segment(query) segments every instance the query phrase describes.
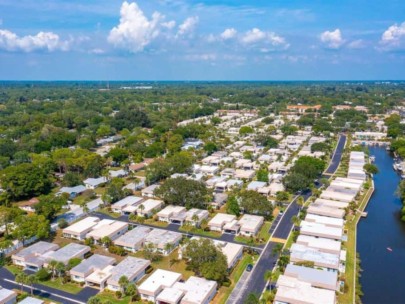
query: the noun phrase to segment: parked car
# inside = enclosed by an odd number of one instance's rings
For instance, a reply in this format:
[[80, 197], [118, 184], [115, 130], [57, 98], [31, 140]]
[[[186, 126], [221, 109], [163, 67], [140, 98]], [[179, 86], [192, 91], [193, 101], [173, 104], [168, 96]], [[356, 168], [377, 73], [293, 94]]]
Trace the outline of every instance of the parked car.
[[248, 264], [246, 268], [246, 271], [250, 272], [252, 270], [253, 266], [252, 264]]

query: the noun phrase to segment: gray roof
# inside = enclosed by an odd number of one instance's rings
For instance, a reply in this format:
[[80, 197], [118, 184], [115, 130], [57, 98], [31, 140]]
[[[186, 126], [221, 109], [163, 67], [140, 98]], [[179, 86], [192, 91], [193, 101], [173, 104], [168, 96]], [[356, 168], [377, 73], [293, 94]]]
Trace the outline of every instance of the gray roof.
[[134, 257], [127, 257], [122, 261], [112, 270], [112, 274], [107, 283], [110, 284], [118, 284], [119, 279], [123, 276], [125, 275], [129, 279], [134, 276], [138, 274], [138, 272], [139, 272], [145, 269], [150, 265], [150, 261], [148, 260], [143, 259]]
[[18, 303], [21, 304], [42, 304], [45, 302], [42, 300], [31, 297], [28, 297]]
[[141, 241], [143, 241], [152, 229], [147, 227], [139, 226], [129, 231], [113, 242], [116, 243], [123, 243], [132, 244], [134, 245]]
[[292, 275], [302, 281], [309, 282], [314, 286], [318, 285], [319, 283], [325, 285], [336, 286], [337, 281], [338, 277], [338, 273], [329, 271], [316, 269], [290, 264], [288, 264], [285, 271], [285, 275]]
[[60, 190], [61, 193], [66, 193], [70, 194], [75, 193], [81, 193], [85, 191], [86, 191], [86, 187], [82, 185], [77, 185], [79, 186], [71, 187], [62, 187]]
[[66, 264], [70, 259], [75, 257], [79, 254], [84, 254], [90, 251], [92, 249], [88, 246], [74, 243], [69, 243], [69, 244], [58, 250], [51, 253], [47, 255], [47, 259], [50, 260], [55, 260]]
[[31, 255], [39, 254], [43, 254], [49, 251], [58, 249], [60, 247], [55, 244], [50, 243], [48, 242], [40, 241], [28, 247], [23, 249], [19, 252], [15, 254], [15, 256], [22, 257], [27, 257]]
[[87, 259], [83, 261], [78, 265], [71, 270], [72, 271], [74, 272], [85, 273], [89, 271], [97, 268], [98, 269], [103, 269], [109, 265], [113, 264], [115, 261], [115, 259], [111, 257], [95, 254], [94, 255]]

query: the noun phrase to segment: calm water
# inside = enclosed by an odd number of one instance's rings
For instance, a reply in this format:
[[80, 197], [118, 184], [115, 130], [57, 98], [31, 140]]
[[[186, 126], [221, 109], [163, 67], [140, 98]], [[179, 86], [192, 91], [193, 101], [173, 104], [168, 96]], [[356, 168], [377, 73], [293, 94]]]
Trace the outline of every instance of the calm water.
[[[400, 181], [400, 176], [392, 169], [393, 159], [383, 148], [370, 147], [370, 154], [376, 156], [376, 164], [381, 172], [374, 177], [375, 187], [375, 191], [367, 207], [368, 217], [360, 220], [358, 227], [357, 247], [360, 254], [362, 271], [360, 280], [364, 295], [362, 298], [363, 303], [367, 304], [374, 303], [378, 304], [387, 303], [405, 303], [405, 224], [399, 220], [399, 212], [402, 205], [400, 199], [395, 196], [396, 189]], [[392, 252], [388, 252], [387, 247], [392, 248]]]

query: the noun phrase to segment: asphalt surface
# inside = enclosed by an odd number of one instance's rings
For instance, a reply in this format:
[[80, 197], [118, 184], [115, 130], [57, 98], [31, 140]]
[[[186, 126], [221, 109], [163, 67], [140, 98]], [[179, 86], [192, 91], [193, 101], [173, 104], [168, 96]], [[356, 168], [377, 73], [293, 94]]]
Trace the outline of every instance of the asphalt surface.
[[[244, 303], [250, 292], [260, 296], [266, 285], [266, 281], [264, 280], [264, 276], [267, 270], [272, 270], [276, 264], [279, 254], [274, 254], [273, 250], [278, 243], [270, 240], [273, 238], [287, 239], [293, 227], [292, 218], [298, 215], [300, 207], [297, 203], [298, 196], [296, 197], [285, 211], [281, 219], [273, 224], [269, 234], [273, 233], [272, 237], [265, 247], [260, 256], [253, 269], [245, 280], [245, 283], [237, 289], [235, 288], [228, 299], [227, 304], [235, 304]], [[347, 136], [342, 134], [340, 137], [331, 161], [329, 166], [324, 173], [329, 175], [334, 174], [338, 167], [341, 159]], [[313, 194], [309, 191], [302, 194], [305, 201]], [[319, 188], [323, 185], [319, 184], [315, 187]]]
[[339, 140], [331, 161], [328, 168], [325, 170], [324, 174], [334, 174], [338, 167], [341, 159], [344, 148], [346, 141], [346, 136], [345, 134], [341, 134], [339, 138]]
[[[39, 284], [34, 284], [34, 295], [38, 296], [54, 301], [65, 304], [85, 304], [89, 298], [99, 293], [99, 290], [87, 287], [82, 289], [78, 294], [73, 294]], [[13, 274], [4, 268], [0, 268], [0, 286], [9, 289], [21, 289], [21, 285], [15, 282], [15, 278]], [[24, 286], [23, 289], [25, 291], [29, 294], [31, 294], [31, 288], [28, 286]]]

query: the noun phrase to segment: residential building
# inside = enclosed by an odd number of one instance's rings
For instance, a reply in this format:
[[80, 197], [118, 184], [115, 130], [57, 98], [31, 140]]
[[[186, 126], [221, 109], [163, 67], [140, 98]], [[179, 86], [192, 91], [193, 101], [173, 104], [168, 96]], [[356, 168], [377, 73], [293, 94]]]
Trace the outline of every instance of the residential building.
[[79, 240], [83, 240], [85, 239], [87, 234], [100, 222], [100, 219], [96, 217], [88, 217], [84, 219], [63, 229], [63, 234], [62, 232], [63, 237], [75, 239]]
[[152, 230], [152, 228], [142, 226], [138, 226], [127, 232], [114, 241], [114, 245], [122, 247], [126, 250], [131, 252], [135, 252], [141, 249], [144, 243], [144, 241], [146, 237]]
[[167, 255], [171, 253], [179, 244], [182, 238], [182, 234], [177, 232], [170, 231], [161, 229], [154, 229], [145, 237], [144, 246], [152, 245], [155, 250], [163, 254], [163, 255]]
[[290, 277], [296, 278], [301, 281], [309, 283], [314, 287], [319, 288], [327, 289], [335, 291], [338, 290], [338, 283], [337, 285], [338, 277], [338, 272], [332, 272], [328, 271], [290, 264], [288, 264], [285, 270], [284, 275]]
[[17, 299], [17, 294], [15, 291], [4, 288], [0, 286], [0, 304], [12, 304], [16, 303]]
[[86, 238], [93, 238], [96, 243], [100, 242], [102, 238], [107, 237], [111, 240], [114, 240], [125, 233], [128, 229], [128, 223], [120, 221], [109, 220], [103, 219], [94, 227], [92, 231], [91, 231], [87, 234]]
[[95, 271], [104, 269], [108, 266], [113, 265], [116, 261], [114, 258], [97, 254], [95, 254], [88, 258], [84, 260], [78, 265], [71, 269], [69, 272], [72, 280], [78, 282], [85, 282], [85, 279]]
[[247, 236], [255, 236], [259, 231], [264, 222], [264, 217], [260, 216], [252, 215], [248, 214], [244, 214], [240, 220], [238, 222], [240, 229], [239, 233], [242, 235]]
[[138, 291], [141, 297], [141, 299], [155, 303], [157, 297], [164, 289], [168, 287], [172, 287], [175, 283], [181, 280], [182, 276], [180, 273], [173, 272], [160, 269], [158, 269], [150, 275], [138, 288]]
[[121, 288], [119, 281], [122, 276], [126, 276], [129, 282], [135, 283], [141, 279], [145, 274], [145, 270], [149, 267], [151, 262], [148, 260], [143, 259], [129, 256], [127, 257], [112, 269], [111, 274], [107, 281], [107, 289], [114, 291], [119, 291]]
[[84, 184], [87, 189], [94, 189], [104, 184], [108, 181], [106, 177], [101, 177], [97, 178], [88, 178], [82, 182], [84, 183]]
[[210, 230], [222, 232], [224, 228], [225, 225], [232, 222], [236, 220], [236, 216], [234, 215], [228, 214], [218, 213], [208, 222], [208, 226], [210, 229]]

